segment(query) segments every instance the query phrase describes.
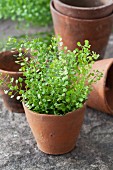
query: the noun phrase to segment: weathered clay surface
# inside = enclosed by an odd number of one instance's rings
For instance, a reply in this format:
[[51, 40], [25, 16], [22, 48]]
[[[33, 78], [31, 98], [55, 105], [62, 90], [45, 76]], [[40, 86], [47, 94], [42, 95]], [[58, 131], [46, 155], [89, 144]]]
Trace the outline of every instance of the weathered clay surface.
[[[113, 117], [101, 112], [87, 108], [84, 122], [79, 139], [77, 143], [77, 148], [70, 153], [63, 155], [59, 156], [55, 156], [47, 155], [38, 150], [36, 143], [27, 122], [24, 114], [20, 114], [16, 113], [13, 114], [7, 111], [4, 107], [0, 97], [0, 170], [113, 170]], [[105, 57], [113, 57], [113, 36], [111, 36], [109, 42], [107, 50]], [[0, 32], [0, 39], [3, 33]]]
[[101, 1], [103, 0], [75, 0], [77, 1], [69, 0], [54, 0], [54, 5], [56, 10], [65, 15], [76, 18], [83, 19], [96, 19], [105, 17], [111, 14], [113, 10], [113, 4], [112, 0], [107, 0]]
[[99, 19], [91, 20], [83, 20], [70, 17], [67, 16], [60, 13], [56, 10], [55, 10], [53, 1], [51, 1], [50, 7], [53, 20], [54, 30], [56, 35], [58, 35], [60, 34], [62, 38], [63, 44], [62, 48], [65, 46], [67, 46], [69, 50], [74, 50], [77, 46], [77, 42], [82, 42], [80, 43], [84, 44], [84, 40], [88, 40], [90, 41], [91, 49], [92, 50], [100, 54], [100, 58], [98, 59], [103, 59], [106, 49], [107, 43], [108, 45], [108, 40], [112, 29], [113, 19], [113, 15], [111, 15], [107, 17]]
[[92, 70], [97, 70], [103, 73], [102, 78], [97, 82], [92, 85], [92, 90], [90, 94], [88, 99], [87, 104], [89, 107], [97, 109], [97, 110], [111, 114], [113, 114], [113, 58], [108, 58], [110, 59], [99, 60], [101, 61], [96, 61], [93, 66]]
[[63, 116], [50, 115], [42, 114], [38, 114], [34, 112], [33, 112], [23, 105], [24, 107], [25, 112], [27, 120], [35, 138], [37, 143], [38, 148], [45, 153], [49, 154], [56, 155], [67, 153], [74, 149], [76, 145], [76, 142], [78, 138], [82, 124], [83, 124], [85, 108], [86, 108], [86, 105], [84, 105], [84, 107], [77, 110], [69, 113]]

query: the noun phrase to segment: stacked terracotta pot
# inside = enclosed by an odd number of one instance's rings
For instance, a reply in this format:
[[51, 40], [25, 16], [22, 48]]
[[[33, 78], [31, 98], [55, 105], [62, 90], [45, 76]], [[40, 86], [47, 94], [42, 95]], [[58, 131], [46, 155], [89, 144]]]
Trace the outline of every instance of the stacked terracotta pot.
[[64, 46], [67, 46], [69, 50], [74, 50], [76, 47], [77, 42], [85, 43], [84, 42], [84, 40], [89, 40], [91, 45], [91, 50], [92, 50], [100, 54], [100, 58], [101, 60], [104, 56], [109, 37], [112, 29], [113, 19], [113, 13], [112, 15], [113, 8], [113, 4], [112, 0], [75, 0], [77, 1], [69, 0], [52, 0], [50, 5], [53, 21], [55, 33], [56, 35], [60, 34], [63, 40]]

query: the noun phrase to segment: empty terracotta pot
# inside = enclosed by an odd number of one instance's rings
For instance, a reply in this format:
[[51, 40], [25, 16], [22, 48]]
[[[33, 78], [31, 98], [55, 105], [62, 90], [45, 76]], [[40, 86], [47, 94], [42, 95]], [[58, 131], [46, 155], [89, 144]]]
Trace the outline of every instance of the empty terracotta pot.
[[52, 155], [62, 154], [66, 153], [70, 151], [75, 147], [76, 143], [76, 141], [80, 132], [81, 127], [83, 122], [85, 109], [85, 104], [82, 108], [72, 112], [70, 112], [63, 116], [51, 115], [45, 114], [41, 114], [34, 112], [30, 110], [23, 104], [28, 122], [37, 143], [38, 148], [42, 151], [48, 154], [54, 154]]
[[[17, 58], [12, 55], [18, 55], [18, 52], [17, 51], [13, 52], [9, 51], [4, 51], [6, 52], [1, 52], [0, 55], [0, 73], [2, 73], [2, 77], [4, 80], [4, 76], [7, 84], [12, 76], [15, 80], [18, 79], [18, 78], [23, 76], [22, 72], [19, 72], [20, 65], [15, 63], [16, 59]], [[8, 110], [13, 111], [11, 112], [23, 113], [24, 111], [22, 104], [20, 101], [16, 100], [16, 98], [17, 94], [14, 98], [9, 98], [11, 97], [4, 93], [4, 90], [8, 90], [7, 85], [3, 84], [4, 85], [0, 87], [0, 95], [2, 96], [4, 103]], [[10, 77], [6, 78], [8, 74], [8, 76]]]
[[64, 46], [67, 46], [69, 50], [74, 50], [77, 46], [77, 42], [82, 42], [80, 43], [84, 44], [84, 40], [89, 40], [89, 41], [91, 45], [91, 50], [92, 50], [100, 54], [100, 58], [101, 60], [104, 56], [106, 48], [110, 34], [112, 29], [113, 21], [113, 14], [107, 17], [101, 19], [87, 20], [78, 19], [72, 18], [62, 14], [55, 10], [54, 5], [52, 0], [50, 6], [52, 15], [54, 28], [55, 32], [56, 35], [60, 35], [62, 38], [62, 39]]
[[72, 0], [54, 0], [54, 5], [56, 10], [65, 15], [76, 18], [81, 19], [96, 19], [105, 17], [112, 14], [113, 10], [113, 1], [111, 0], [74, 0], [76, 1]]
[[96, 83], [93, 84], [93, 89], [89, 96], [88, 100], [87, 105], [100, 111], [105, 112], [111, 114], [113, 114], [113, 60], [112, 58], [110, 59], [106, 59], [99, 61], [95, 62], [95, 64], [93, 66], [93, 70], [98, 70], [102, 72], [103, 73], [103, 77]]

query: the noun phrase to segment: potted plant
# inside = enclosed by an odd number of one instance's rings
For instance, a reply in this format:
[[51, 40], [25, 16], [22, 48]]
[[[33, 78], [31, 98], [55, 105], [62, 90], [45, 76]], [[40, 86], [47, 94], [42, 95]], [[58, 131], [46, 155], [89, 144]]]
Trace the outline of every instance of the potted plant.
[[[12, 78], [10, 84], [9, 82], [10, 91], [16, 90], [19, 94], [18, 99], [22, 98], [23, 104], [28, 122], [30, 126], [36, 140], [39, 149], [44, 152], [50, 154], [61, 154], [66, 153], [70, 151], [75, 147], [76, 143], [84, 117], [85, 105], [88, 95], [91, 89], [91, 84], [101, 78], [101, 73], [97, 71], [90, 73], [91, 68], [94, 61], [100, 56], [95, 53], [89, 50], [90, 46], [88, 40], [86, 40], [84, 46], [81, 45], [79, 41], [78, 46], [80, 47], [71, 52], [66, 47], [62, 50], [58, 50], [58, 46], [63, 46], [61, 38], [57, 38], [53, 37], [52, 40], [51, 45], [48, 46], [45, 42], [41, 42], [37, 39], [30, 41], [26, 41], [21, 44], [19, 48], [20, 51], [17, 63], [21, 65], [21, 69], [19, 70], [23, 72], [24, 79], [18, 80], [18, 86], [12, 86]], [[29, 50], [32, 56], [28, 61], [28, 57], [22, 55], [21, 51], [23, 47], [26, 49], [26, 54]], [[23, 82], [25, 83], [25, 88], [24, 90], [20, 88], [19, 83]]]

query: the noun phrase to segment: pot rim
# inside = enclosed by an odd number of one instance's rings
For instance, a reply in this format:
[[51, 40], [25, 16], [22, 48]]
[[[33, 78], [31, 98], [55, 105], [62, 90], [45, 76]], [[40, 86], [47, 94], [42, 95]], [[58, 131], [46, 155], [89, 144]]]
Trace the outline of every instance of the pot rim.
[[10, 71], [8, 71], [0, 69], [0, 73], [11, 75], [19, 74], [17, 75], [23, 75], [23, 72]]
[[88, 7], [90, 8], [86, 7], [81, 7], [73, 6], [66, 4], [59, 0], [56, 0], [59, 5], [60, 3], [61, 7], [65, 6], [63, 7], [74, 9], [87, 11], [95, 10], [93, 11], [102, 9], [106, 7], [111, 7], [109, 6], [113, 5], [113, 2], [112, 1], [108, 3], [105, 5], [101, 5], [97, 7]]
[[17, 75], [23, 75], [23, 72], [10, 71], [8, 71], [0, 69], [0, 73], [11, 75], [19, 74]]
[[47, 114], [43, 114], [36, 112], [35, 112], [31, 110], [26, 107], [24, 102], [22, 102], [24, 108], [28, 111], [29, 111], [36, 116], [38, 116], [43, 117], [41, 116], [46, 117], [54, 117], [61, 118], [69, 116], [71, 114], [75, 113], [76, 111], [79, 112], [77, 111], [82, 110], [86, 108], [86, 101], [83, 105], [83, 107], [78, 109], [71, 112], [69, 112], [64, 115], [59, 115], [49, 114], [51, 115]]
[[96, 19], [81, 19], [70, 17], [61, 13], [55, 9], [54, 5], [54, 1], [52, 0], [51, 0], [50, 5], [50, 7], [56, 14], [68, 19], [77, 21], [86, 22], [92, 22], [90, 23], [94, 22], [93, 23], [106, 20], [109, 18], [113, 18], [113, 13], [105, 17]]
[[[11, 75], [16, 75], [14, 74], [22, 75], [24, 73], [20, 71], [21, 72], [17, 71], [10, 71], [3, 69], [0, 68], [0, 73]], [[7, 52], [14, 53], [9, 50], [6, 51], [0, 52], [0, 55]]]

